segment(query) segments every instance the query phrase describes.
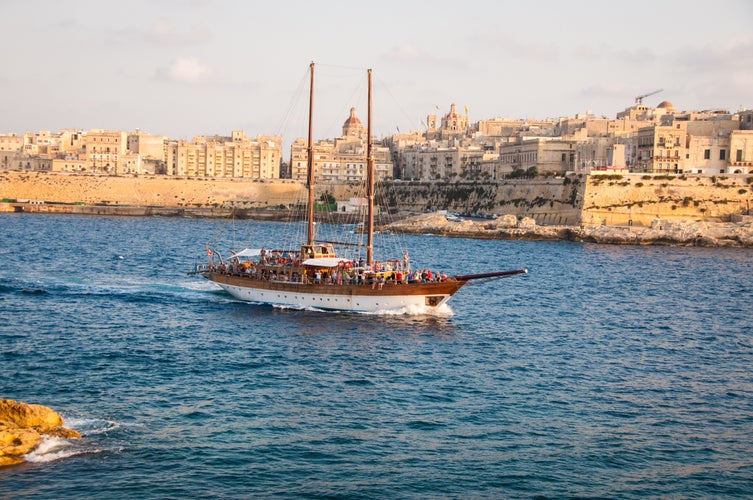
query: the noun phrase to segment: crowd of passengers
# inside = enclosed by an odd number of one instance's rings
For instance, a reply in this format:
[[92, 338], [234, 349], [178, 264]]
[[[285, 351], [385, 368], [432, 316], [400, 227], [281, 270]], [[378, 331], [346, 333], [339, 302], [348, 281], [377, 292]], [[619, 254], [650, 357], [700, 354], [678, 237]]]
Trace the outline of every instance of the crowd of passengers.
[[369, 284], [380, 287], [387, 283], [402, 284], [424, 283], [445, 281], [448, 279], [445, 273], [435, 272], [428, 269], [412, 271], [399, 260], [389, 261], [385, 263], [377, 262], [370, 269], [361, 259], [357, 261], [343, 261], [337, 268], [304, 270], [303, 272], [293, 271], [283, 265], [270, 262], [256, 264], [250, 261], [244, 262], [235, 261], [216, 264], [210, 264], [210, 271], [250, 277], [265, 280], [340, 285], [356, 284], [361, 285]]

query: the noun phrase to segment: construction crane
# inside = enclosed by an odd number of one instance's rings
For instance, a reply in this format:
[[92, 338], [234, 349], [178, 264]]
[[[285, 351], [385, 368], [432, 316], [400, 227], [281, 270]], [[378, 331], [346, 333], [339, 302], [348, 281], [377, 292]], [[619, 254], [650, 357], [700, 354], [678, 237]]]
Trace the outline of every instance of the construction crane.
[[654, 95], [663, 91], [663, 89], [660, 89], [635, 97], [635, 100], [636, 104], [642, 104], [642, 102], [643, 98]]

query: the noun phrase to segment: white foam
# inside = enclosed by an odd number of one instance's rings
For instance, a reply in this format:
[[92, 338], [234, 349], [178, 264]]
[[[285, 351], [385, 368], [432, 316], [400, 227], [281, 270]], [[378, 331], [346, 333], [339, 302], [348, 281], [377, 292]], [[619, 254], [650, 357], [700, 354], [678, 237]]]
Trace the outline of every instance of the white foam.
[[117, 429], [121, 427], [121, 424], [113, 421], [98, 419], [77, 418], [66, 418], [66, 426], [76, 430], [84, 436], [103, 434]]
[[77, 430], [83, 437], [69, 439], [43, 435], [40, 444], [23, 458], [28, 462], [35, 463], [46, 463], [83, 454], [97, 454], [106, 450], [98, 448], [91, 448], [92, 442], [88, 437], [107, 433], [123, 427], [120, 423], [108, 420], [76, 417], [65, 417], [66, 427]]
[[446, 303], [436, 308], [431, 308], [423, 306], [409, 306], [397, 309], [391, 309], [379, 310], [371, 312], [364, 312], [363, 314], [393, 316], [407, 315], [412, 316], [450, 317], [454, 315], [454, 312], [449, 305]]
[[31, 452], [23, 457], [27, 462], [38, 463], [45, 463], [69, 457], [83, 453], [89, 453], [93, 451], [74, 447], [71, 440], [50, 436], [43, 436], [39, 445]]

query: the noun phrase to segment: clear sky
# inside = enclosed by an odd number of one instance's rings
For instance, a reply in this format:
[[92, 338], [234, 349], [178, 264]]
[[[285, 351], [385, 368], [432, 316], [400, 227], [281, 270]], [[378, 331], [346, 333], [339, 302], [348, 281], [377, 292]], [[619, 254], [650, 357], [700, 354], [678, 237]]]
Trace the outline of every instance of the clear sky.
[[593, 111], [596, 115], [610, 117], [634, 103], [637, 95], [664, 89], [643, 101], [651, 106], [668, 99], [680, 110], [753, 108], [753, 2], [749, 0], [665, 0], [589, 1], [583, 0], [381, 1], [127, 0], [0, 0], [0, 133], [47, 130], [100, 128], [131, 131], [138, 128], [149, 133], [189, 139], [196, 135], [228, 134], [238, 128], [251, 135], [280, 134], [287, 138], [305, 137], [305, 85], [309, 61], [317, 62], [315, 138], [336, 137], [353, 104], [365, 125], [365, 68], [374, 68], [374, 130], [378, 136], [421, 128], [427, 114], [445, 114], [453, 102], [462, 113], [467, 105], [471, 121], [498, 117], [545, 119]]

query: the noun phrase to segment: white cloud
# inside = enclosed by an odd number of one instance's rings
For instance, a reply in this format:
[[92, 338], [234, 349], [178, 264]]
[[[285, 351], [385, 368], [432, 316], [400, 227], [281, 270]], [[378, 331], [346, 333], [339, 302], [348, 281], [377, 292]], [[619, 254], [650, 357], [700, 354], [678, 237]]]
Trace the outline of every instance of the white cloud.
[[166, 68], [159, 71], [158, 75], [171, 81], [182, 83], [187, 83], [192, 84], [206, 82], [212, 75], [212, 70], [207, 66], [202, 63], [195, 57], [179, 57]]

